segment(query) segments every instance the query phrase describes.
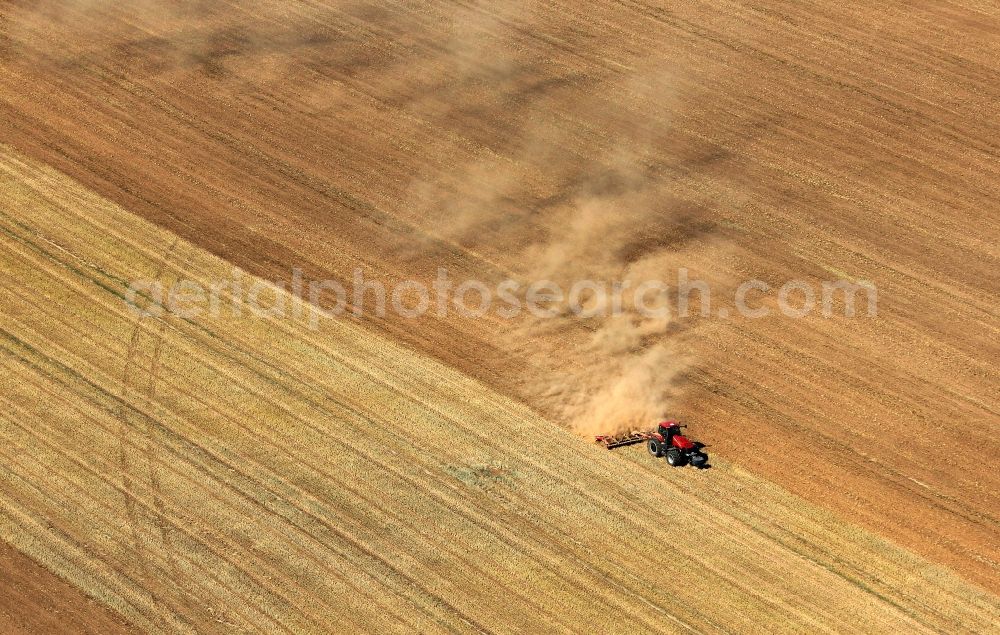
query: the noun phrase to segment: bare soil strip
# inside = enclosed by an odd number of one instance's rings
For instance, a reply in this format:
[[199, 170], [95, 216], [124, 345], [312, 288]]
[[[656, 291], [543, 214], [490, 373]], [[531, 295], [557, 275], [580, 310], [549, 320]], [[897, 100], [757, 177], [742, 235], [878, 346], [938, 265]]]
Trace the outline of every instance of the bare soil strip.
[[32, 635], [70, 633], [87, 633], [95, 635], [115, 635], [135, 632], [117, 614], [88, 597], [78, 588], [66, 582], [5, 543], [0, 542], [0, 570], [3, 574], [0, 578], [0, 632], [10, 635]]

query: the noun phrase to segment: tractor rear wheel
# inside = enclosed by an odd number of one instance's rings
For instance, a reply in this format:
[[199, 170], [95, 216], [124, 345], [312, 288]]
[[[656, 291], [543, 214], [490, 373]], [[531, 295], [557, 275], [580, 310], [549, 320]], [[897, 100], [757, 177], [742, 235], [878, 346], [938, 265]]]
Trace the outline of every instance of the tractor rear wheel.
[[666, 452], [666, 457], [667, 461], [670, 466], [678, 466], [683, 465], [684, 458], [680, 451], [675, 448], [671, 448]]
[[661, 457], [663, 455], [661, 442], [656, 439], [649, 439], [647, 445], [648, 450], [651, 455], [657, 458]]

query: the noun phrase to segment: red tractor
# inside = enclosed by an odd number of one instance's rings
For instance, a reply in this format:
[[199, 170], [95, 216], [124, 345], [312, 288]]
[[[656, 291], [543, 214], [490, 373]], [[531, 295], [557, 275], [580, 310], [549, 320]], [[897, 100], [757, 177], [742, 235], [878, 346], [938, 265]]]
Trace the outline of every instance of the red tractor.
[[697, 468], [704, 468], [708, 466], [708, 456], [703, 450], [704, 444], [697, 442], [693, 442], [681, 434], [681, 428], [686, 427], [672, 420], [659, 423], [655, 431], [637, 432], [617, 436], [605, 435], [597, 436], [596, 441], [609, 449], [646, 442], [649, 453], [656, 458], [665, 456], [669, 466], [681, 466], [689, 464]]

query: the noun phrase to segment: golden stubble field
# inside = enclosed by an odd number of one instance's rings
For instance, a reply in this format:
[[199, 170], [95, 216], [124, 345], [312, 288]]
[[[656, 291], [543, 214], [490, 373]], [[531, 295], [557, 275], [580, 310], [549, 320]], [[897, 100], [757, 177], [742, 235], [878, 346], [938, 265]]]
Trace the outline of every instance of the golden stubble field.
[[0, 511], [0, 537], [144, 631], [561, 631], [586, 628], [604, 632], [666, 631], [843, 630], [881, 632], [987, 631], [998, 607], [996, 598], [955, 575], [719, 459], [712, 471], [673, 471], [637, 452], [618, 456], [586, 443], [477, 381], [348, 322], [328, 322], [314, 332], [303, 319], [139, 317], [123, 301], [129, 279], [211, 281], [231, 274], [229, 264], [113, 205], [64, 176], [5, 148], [0, 159], [4, 282], [2, 454], [5, 468]]
[[[530, 445], [466, 420], [437, 419], [440, 429], [480, 430], [472, 448], [434, 445], [427, 411], [400, 431], [376, 396], [356, 396], [367, 416], [338, 423], [375, 461], [388, 439], [434, 447], [426, 461], [486, 499], [507, 495], [506, 460], [534, 461], [518, 474], [542, 474], [571, 454], [593, 478], [576, 495], [628, 502], [628, 513], [656, 508], [660, 523], [593, 528], [617, 552], [581, 559], [627, 576], [676, 576], [686, 565], [652, 565], [640, 544], [652, 530], [710, 553], [705, 531], [668, 520], [667, 500], [634, 479], [665, 479], [704, 502], [714, 522], [764, 523], [785, 550], [813, 544], [806, 558], [837, 574], [856, 568], [841, 579], [929, 627], [982, 629], [974, 608], [949, 626], [924, 614], [945, 609], [914, 594], [897, 598], [878, 585], [883, 560], [866, 561], [871, 539], [923, 572], [908, 584], [937, 583], [972, 604], [995, 612], [1000, 556], [998, 349], [998, 129], [1000, 30], [995, 8], [971, 3], [796, 4], [748, 3], [337, 3], [160, 3], [8, 2], [0, 13], [0, 142], [5, 145], [5, 213], [15, 236], [41, 232], [64, 262], [103, 263], [109, 297], [91, 307], [87, 282], [65, 304], [37, 302], [39, 288], [55, 291], [25, 260], [7, 280], [7, 294], [21, 299], [2, 315], [6, 333], [30, 328], [45, 339], [20, 338], [40, 357], [76, 356], [79, 381], [49, 388], [74, 404], [91, 385], [115, 417], [118, 444], [99, 446], [96, 410], [83, 423], [35, 395], [11, 391], [9, 421], [39, 421], [55, 434], [54, 454], [87, 441], [110, 451], [91, 475], [111, 479], [97, 499], [123, 530], [76, 538], [74, 575], [60, 529], [35, 512], [35, 529], [14, 545], [141, 626], [162, 630], [198, 604], [155, 582], [190, 567], [190, 556], [260, 548], [249, 529], [216, 544], [213, 514], [186, 526], [165, 452], [201, 448], [197, 435], [240, 429], [247, 438], [219, 437], [220, 448], [265, 451], [260, 463], [282, 478], [298, 445], [281, 445], [306, 429], [315, 458], [335, 452], [315, 439], [337, 417], [322, 409], [269, 446], [283, 463], [253, 442], [300, 401], [269, 381], [280, 376], [321, 404], [339, 392], [323, 382], [326, 354], [349, 358], [343, 337], [277, 329], [291, 325], [215, 324], [193, 345], [183, 323], [113, 319], [113, 290], [132, 277], [210, 277], [191, 263], [228, 275], [228, 262], [269, 280], [285, 280], [296, 266], [309, 278], [348, 281], [355, 266], [388, 284], [405, 278], [429, 282], [442, 265], [457, 279], [640, 279], [685, 267], [724, 298], [742, 280], [870, 280], [880, 288], [877, 318], [631, 321], [396, 319], [327, 324], [383, 349], [447, 371], [503, 405], [487, 416], [539, 429]], [[718, 471], [662, 475], [637, 452], [607, 458], [572, 435], [666, 416], [685, 418], [718, 459]], [[827, 606], [799, 588], [720, 601], [688, 571], [685, 586], [664, 582], [670, 601], [619, 588], [618, 603], [648, 601], [710, 627], [733, 628], [765, 606], [812, 615]], [[428, 607], [414, 626], [475, 618], [474, 612], [450, 613], [453, 597], [409, 587], [408, 565], [390, 560], [385, 570], [354, 560], [358, 571], [383, 571], [399, 596]], [[197, 627], [323, 614], [290, 592], [253, 614], [184, 618]], [[201, 348], [217, 338], [217, 350], [274, 355], [254, 383]], [[775, 537], [790, 521], [754, 511], [759, 495], [751, 481], [817, 524]], [[136, 227], [123, 241], [154, 256], [132, 263], [121, 241], [96, 249], [99, 240], [77, 215], [85, 208], [99, 227]], [[57, 482], [75, 472], [22, 438], [19, 459]], [[216, 582], [247, 600], [277, 588], [222, 567]], [[344, 474], [406, 475], [413, 466], [382, 457], [380, 465], [345, 462]], [[412, 393], [430, 408], [461, 397], [432, 381]], [[436, 513], [398, 521], [435, 545]], [[376, 376], [401, 364], [373, 354], [367, 347], [355, 363]], [[546, 604], [556, 591], [539, 591], [550, 625], [590, 623]], [[165, 408], [189, 426], [169, 439], [151, 418]], [[239, 499], [227, 513], [253, 525], [260, 499]], [[295, 490], [259, 490], [269, 504], [303, 504]], [[537, 497], [538, 522], [553, 522], [535, 482], [517, 494]], [[271, 548], [303, 558], [310, 547], [272, 537]], [[218, 610], [227, 594], [205, 582], [204, 603]], [[274, 564], [274, 575], [306, 575], [312, 569]], [[293, 483], [330, 489], [322, 473]], [[286, 563], [273, 551], [260, 551], [257, 563]], [[234, 454], [204, 456], [239, 470]], [[771, 549], [753, 550], [750, 563], [770, 562]], [[190, 368], [202, 350], [209, 373]], [[430, 455], [463, 451], [464, 463]], [[142, 505], [125, 492], [149, 487]], [[316, 584], [336, 585], [331, 576], [309, 574]], [[591, 524], [571, 513], [576, 532]], [[130, 555], [112, 566], [114, 547]], [[872, 622], [872, 630], [912, 628]]]

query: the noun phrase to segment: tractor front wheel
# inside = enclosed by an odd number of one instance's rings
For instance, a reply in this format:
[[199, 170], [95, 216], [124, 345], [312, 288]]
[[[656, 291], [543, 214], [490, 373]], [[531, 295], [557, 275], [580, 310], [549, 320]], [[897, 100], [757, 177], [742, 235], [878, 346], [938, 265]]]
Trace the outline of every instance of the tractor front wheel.
[[661, 457], [663, 453], [661, 443], [656, 439], [649, 439], [647, 445], [648, 450], [651, 455], [657, 458]]

